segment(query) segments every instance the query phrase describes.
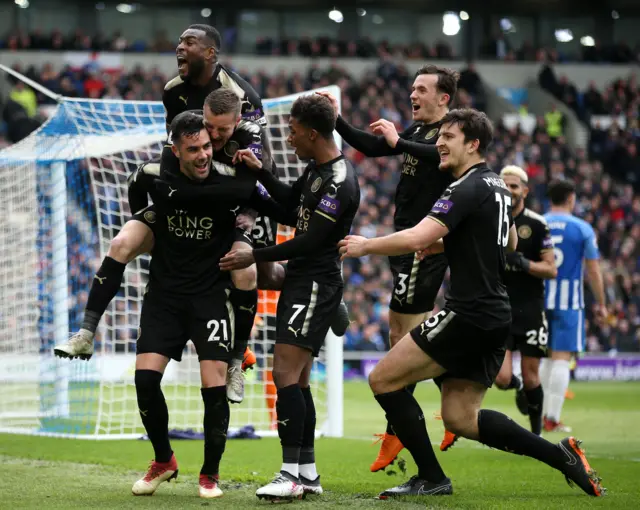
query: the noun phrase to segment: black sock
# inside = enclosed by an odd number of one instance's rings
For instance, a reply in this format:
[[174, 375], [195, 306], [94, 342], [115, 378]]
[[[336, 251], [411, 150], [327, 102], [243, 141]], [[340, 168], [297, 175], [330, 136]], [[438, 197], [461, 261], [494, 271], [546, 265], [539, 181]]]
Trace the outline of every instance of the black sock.
[[108, 256], [103, 259], [102, 264], [94, 277], [89, 294], [81, 327], [95, 333], [100, 320], [109, 304], [119, 291], [126, 265]]
[[155, 460], [158, 462], [168, 462], [171, 458], [173, 452], [170, 445], [168, 430], [168, 424], [169, 420], [168, 411], [165, 399], [161, 389], [161, 382], [163, 375], [159, 372], [151, 370], [136, 370], [134, 375], [138, 406], [141, 419], [155, 452]]
[[233, 351], [233, 359], [243, 359], [245, 350], [248, 344], [254, 322], [257, 309], [258, 295], [257, 288], [249, 291], [232, 288], [230, 292], [229, 299], [234, 308], [235, 318], [235, 343]]
[[314, 402], [310, 387], [302, 388], [301, 389], [305, 401], [306, 409], [303, 433], [299, 461], [299, 465], [307, 464], [311, 464], [315, 463], [314, 443], [315, 442], [316, 412]]
[[306, 414], [306, 405], [302, 390], [298, 384], [294, 384], [278, 390], [276, 404], [278, 432], [283, 452], [283, 463], [294, 464], [298, 464], [299, 462], [305, 424]]
[[374, 396], [385, 411], [388, 420], [392, 425], [399, 439], [412, 455], [418, 467], [418, 476], [422, 479], [435, 483], [441, 482], [446, 477], [439, 464], [434, 452], [427, 432], [425, 418], [419, 405], [411, 393], [405, 389], [397, 391]]
[[540, 435], [542, 424], [542, 413], [544, 396], [542, 386], [540, 385], [532, 389], [528, 390], [524, 389], [528, 404], [528, 410], [531, 426], [531, 430], [535, 435]]
[[225, 449], [230, 415], [229, 403], [226, 394], [226, 386], [216, 386], [218, 387], [202, 388], [201, 393], [204, 404], [204, 462], [200, 472], [201, 474], [212, 475], [218, 475], [220, 462]]
[[[386, 433], [389, 435], [396, 435], [392, 426], [390, 422], [388, 421], [387, 420], [387, 424]], [[406, 386], [405, 388], [412, 396], [414, 392], [416, 387], [416, 383]]]
[[566, 456], [558, 446], [523, 428], [504, 414], [491, 410], [480, 410], [478, 417], [479, 442], [491, 447], [504, 451], [534, 458], [560, 470], [566, 460]]

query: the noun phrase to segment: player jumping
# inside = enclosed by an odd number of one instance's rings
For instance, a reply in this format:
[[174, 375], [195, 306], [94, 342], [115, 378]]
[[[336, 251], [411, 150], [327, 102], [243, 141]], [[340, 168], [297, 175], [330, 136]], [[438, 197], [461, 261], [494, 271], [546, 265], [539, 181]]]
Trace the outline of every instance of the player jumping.
[[[268, 172], [258, 172], [259, 178], [273, 198], [294, 216], [291, 224], [296, 227], [294, 238], [279, 245], [261, 249], [232, 251], [221, 260], [221, 268], [228, 270], [246, 267], [258, 261], [289, 261], [278, 304], [273, 374], [277, 395], [278, 432], [282, 447], [283, 462], [280, 472], [269, 484], [256, 490], [257, 497], [275, 500], [299, 498], [305, 493], [321, 494], [322, 488], [315, 464], [314, 443], [316, 416], [314, 403], [310, 388], [310, 375], [314, 357], [318, 355], [342, 298], [343, 284], [337, 243], [350, 229], [359, 205], [360, 193], [357, 179], [350, 164], [341, 153], [332, 138], [337, 115], [327, 98], [316, 95], [298, 97], [290, 112], [288, 142], [302, 161], [310, 161], [301, 177], [291, 186], [281, 183]], [[260, 168], [259, 162], [249, 150], [239, 154], [242, 159]]]
[[[452, 69], [426, 64], [418, 70], [415, 77], [410, 98], [414, 123], [399, 135], [393, 123], [382, 119], [371, 124], [374, 134], [370, 134], [350, 126], [342, 117], [337, 117], [336, 130], [347, 143], [369, 157], [377, 157], [403, 154], [404, 160], [395, 196], [394, 227], [398, 231], [414, 227], [425, 217], [451, 180], [450, 174], [438, 171], [440, 159], [435, 146], [441, 122], [456, 94], [459, 74]], [[390, 347], [394, 346], [410, 331], [425, 320], [433, 309], [435, 300], [445, 275], [447, 264], [445, 255], [441, 253], [428, 256], [421, 260], [414, 253], [388, 257], [393, 275], [394, 287], [389, 311]], [[388, 422], [386, 432], [377, 436], [383, 440], [377, 457], [369, 469], [373, 472], [382, 470], [394, 461], [404, 447]], [[331, 98], [337, 109], [337, 100], [326, 93]], [[416, 386], [409, 386], [408, 391], [413, 392]]]
[[450, 266], [451, 282], [444, 309], [415, 328], [387, 353], [370, 374], [369, 383], [376, 398], [403, 444], [411, 453], [418, 467], [418, 474], [405, 483], [382, 492], [380, 498], [408, 495], [432, 495], [453, 494], [451, 481], [442, 471], [430, 443], [424, 415], [415, 398], [405, 387], [423, 380], [438, 378], [442, 381], [442, 418], [448, 430], [496, 449], [537, 459], [558, 470], [588, 494], [598, 497], [605, 492], [575, 438], [569, 437], [555, 445], [521, 427], [502, 413], [480, 408], [485, 392], [492, 384], [502, 364], [511, 321], [509, 298], [502, 280], [506, 265], [505, 251], [513, 251], [517, 244], [517, 232], [511, 216], [511, 194], [502, 180], [486, 166], [485, 153], [492, 140], [492, 125], [486, 115], [472, 109], [450, 111], [442, 121], [437, 146], [441, 160], [440, 169], [451, 173], [455, 180], [436, 202], [431, 211], [417, 226], [382, 238], [367, 239], [351, 235], [340, 243], [342, 256], [355, 257], [377, 254], [391, 256], [417, 252], [421, 250], [436, 251], [444, 249]]
[[549, 431], [567, 432], [571, 430], [560, 422], [563, 405], [570, 378], [570, 364], [571, 356], [584, 350], [585, 327], [584, 322], [584, 301], [583, 264], [596, 301], [595, 308], [596, 320], [604, 320], [607, 315], [603, 278], [599, 263], [599, 256], [596, 238], [593, 228], [587, 223], [572, 214], [576, 199], [575, 186], [567, 181], [554, 181], [549, 184], [548, 195], [551, 201], [551, 210], [545, 216], [551, 232], [557, 269], [557, 277], [546, 282], [545, 291], [545, 304], [550, 333], [548, 358], [543, 360], [540, 371], [545, 395], [544, 410], [544, 430]]

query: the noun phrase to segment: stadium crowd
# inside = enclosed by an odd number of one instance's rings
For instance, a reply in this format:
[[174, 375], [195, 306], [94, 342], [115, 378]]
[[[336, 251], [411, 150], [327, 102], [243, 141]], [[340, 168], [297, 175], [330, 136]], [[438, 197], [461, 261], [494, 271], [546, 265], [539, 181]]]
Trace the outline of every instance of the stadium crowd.
[[[390, 56], [409, 59], [456, 59], [461, 58], [447, 41], [445, 36], [430, 45], [418, 40], [408, 44], [392, 43], [386, 40], [374, 40], [369, 37], [362, 37], [356, 40], [321, 36], [313, 38], [309, 37], [276, 39], [269, 37], [257, 37], [253, 51], [256, 55], [296, 55], [306, 57], [338, 57], [369, 58]], [[29, 50], [72, 51], [97, 51], [174, 53], [175, 41], [171, 40], [165, 31], [159, 31], [152, 40], [128, 40], [119, 30], [110, 35], [99, 32], [89, 35], [81, 27], [66, 33], [56, 29], [48, 34], [38, 29], [29, 32], [18, 29], [12, 31], [0, 40], [0, 48], [14, 51]], [[568, 51], [559, 46], [538, 47], [530, 40], [517, 45], [506, 32], [497, 25], [492, 34], [486, 35], [478, 50], [478, 57], [489, 60], [516, 61], [537, 61], [566, 62], [575, 61], [613, 63], [639, 62], [640, 56], [640, 46], [632, 47], [625, 43], [600, 44], [597, 40], [593, 46], [583, 46], [578, 50]], [[231, 27], [222, 32], [224, 52], [232, 55], [238, 48], [238, 28]]]
[[[589, 151], [572, 151], [562, 137], [550, 138], [543, 117], [531, 135], [496, 124], [495, 142], [488, 158], [490, 166], [497, 170], [508, 163], [524, 167], [530, 178], [529, 208], [543, 213], [548, 207], [546, 184], [552, 178], [564, 176], [575, 180], [579, 194], [576, 213], [596, 228], [602, 257], [607, 299], [611, 313], [607, 324], [598, 326], [591, 321], [592, 314], [587, 309], [587, 350], [592, 351], [640, 351], [640, 161], [637, 154], [640, 132], [637, 121], [639, 98], [635, 78], [618, 82], [602, 94], [603, 111], [610, 112], [619, 107], [631, 115], [624, 129], [616, 124], [606, 131], [593, 131]], [[379, 66], [356, 80], [345, 69], [335, 66], [325, 69], [312, 65], [306, 74], [268, 76], [261, 72], [240, 70], [263, 97], [276, 97], [334, 83], [342, 89], [342, 106], [345, 117], [353, 125], [363, 127], [382, 117], [395, 122], [399, 130], [409, 125], [411, 116], [408, 94], [412, 77], [403, 66], [394, 64], [391, 59], [383, 58]], [[349, 259], [343, 268], [346, 284], [345, 299], [349, 305], [353, 322], [346, 336], [345, 348], [351, 350], [387, 350], [388, 306], [392, 284], [391, 274], [385, 261], [373, 258]], [[57, 74], [49, 65], [41, 69], [21, 69], [29, 76], [55, 91], [74, 96], [158, 100], [167, 78], [154, 69], [146, 70], [139, 68], [128, 74], [99, 74], [93, 69], [78, 71], [67, 69]], [[362, 194], [361, 207], [354, 224], [356, 233], [367, 236], [382, 235], [393, 231], [393, 195], [402, 164], [397, 157], [367, 159], [347, 145], [343, 150], [359, 172]], [[91, 253], [84, 249], [78, 251], [74, 288], [88, 288], [89, 282], [82, 276], [94, 263]], [[456, 100], [458, 106], [473, 106], [475, 94], [461, 89]], [[18, 85], [37, 104], [48, 100]], [[77, 308], [82, 310], [87, 293], [75, 293]], [[134, 330], [120, 332], [124, 340], [135, 341]], [[444, 303], [442, 290], [438, 300], [439, 307]], [[614, 95], [619, 101], [606, 101]]]

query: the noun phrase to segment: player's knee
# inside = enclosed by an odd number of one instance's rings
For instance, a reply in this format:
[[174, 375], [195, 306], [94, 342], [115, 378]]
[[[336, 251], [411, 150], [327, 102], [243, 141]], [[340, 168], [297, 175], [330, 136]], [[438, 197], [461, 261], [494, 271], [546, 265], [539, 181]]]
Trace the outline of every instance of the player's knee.
[[368, 379], [369, 385], [374, 395], [379, 395], [390, 391], [388, 382], [382, 370], [378, 370], [376, 366], [369, 375]]
[[539, 374], [537, 370], [536, 371], [528, 370], [524, 369], [522, 374], [524, 389], [532, 389], [537, 387], [540, 385], [540, 381]]
[[159, 391], [160, 391], [163, 374], [154, 370], [136, 370], [134, 377], [136, 392], [139, 398], [147, 395], [154, 394]]
[[473, 432], [477, 427], [477, 413], [471, 410], [465, 409], [456, 405], [455, 407], [443, 407], [441, 415], [446, 430], [451, 432], [458, 436], [472, 438], [473, 440]]
[[200, 363], [202, 388], [208, 388], [217, 387], [226, 385], [227, 371], [228, 366], [226, 362], [214, 360], [202, 360]]
[[135, 258], [138, 246], [134, 239], [129, 235], [123, 233], [119, 234], [111, 241], [107, 255], [117, 261], [125, 264], [130, 262]]
[[404, 335], [404, 331], [398, 326], [396, 324], [395, 328], [392, 324], [390, 327], [389, 338], [391, 347], [395, 345], [402, 339]]
[[240, 290], [254, 290], [257, 286], [257, 269], [255, 264], [245, 269], [232, 271], [231, 275], [232, 281], [235, 287]]
[[511, 382], [511, 374], [506, 372], [507, 371], [501, 371], [497, 376], [494, 382], [495, 384], [499, 389], [506, 390], [509, 386]]

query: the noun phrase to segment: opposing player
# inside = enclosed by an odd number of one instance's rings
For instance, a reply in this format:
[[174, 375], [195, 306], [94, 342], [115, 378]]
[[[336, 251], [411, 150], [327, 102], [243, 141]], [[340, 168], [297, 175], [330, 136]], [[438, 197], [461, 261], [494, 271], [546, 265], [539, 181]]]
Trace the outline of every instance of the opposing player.
[[[189, 27], [181, 36], [176, 51], [179, 75], [166, 84], [163, 95], [168, 133], [171, 122], [179, 113], [189, 110], [202, 110], [205, 99], [210, 92], [223, 88], [231, 89], [241, 101], [241, 114], [243, 119], [253, 121], [264, 127], [266, 122], [260, 98], [253, 88], [237, 74], [227, 69], [218, 62], [221, 39], [217, 30], [209, 25], [196, 24]], [[91, 287], [81, 328], [69, 341], [54, 348], [55, 354], [62, 357], [89, 359], [93, 353], [93, 340], [98, 324], [108, 305], [118, 292], [126, 266], [139, 255], [150, 252], [153, 246], [153, 232], [147, 223], [139, 220], [127, 223], [113, 240]], [[256, 267], [232, 273], [233, 285], [231, 300], [238, 312], [242, 308], [256, 309], [257, 299], [257, 282]], [[230, 374], [230, 388], [240, 386], [242, 378], [239, 368], [246, 354], [240, 340]], [[174, 174], [179, 174], [179, 164], [173, 152], [170, 138], [162, 151], [162, 169]], [[233, 132], [218, 128], [216, 121], [209, 122], [213, 144], [219, 149], [223, 148]], [[134, 214], [148, 205], [147, 197], [144, 193], [129, 196], [130, 209]], [[238, 313], [239, 339], [245, 336], [240, 331], [251, 330], [253, 319], [246, 314]], [[255, 363], [255, 356], [248, 351], [245, 368]], [[147, 172], [160, 171], [158, 167], [147, 166]], [[271, 266], [263, 266], [263, 274], [275, 269]], [[255, 147], [256, 151], [262, 151], [262, 147]]]
[[484, 155], [492, 139], [493, 126], [485, 114], [471, 109], [449, 111], [442, 122], [437, 143], [441, 159], [440, 168], [457, 179], [448, 187], [427, 216], [415, 227], [380, 238], [368, 239], [350, 235], [340, 243], [342, 256], [353, 257], [376, 254], [390, 256], [416, 252], [426, 248], [445, 251], [450, 268], [451, 284], [444, 309], [415, 328], [387, 353], [370, 374], [369, 382], [376, 399], [383, 409], [400, 439], [416, 461], [419, 473], [406, 483], [383, 492], [381, 498], [405, 495], [452, 494], [452, 484], [440, 467], [430, 444], [423, 413], [413, 395], [406, 390], [407, 385], [428, 379], [440, 378], [442, 382], [442, 417], [448, 430], [496, 449], [535, 458], [560, 471], [590, 495], [598, 496], [604, 492], [575, 438], [567, 438], [555, 445], [521, 427], [502, 413], [480, 408], [486, 389], [492, 385], [502, 363], [511, 320], [509, 298], [502, 280], [505, 270], [505, 251], [513, 251], [517, 243], [516, 229], [511, 217], [511, 196], [504, 182], [486, 166]]
[[[255, 181], [247, 179], [244, 186], [239, 187], [236, 179], [229, 177], [229, 185], [224, 197], [205, 207], [181, 203], [177, 208], [152, 192], [153, 204], [138, 214], [154, 226], [154, 251], [150, 267], [150, 278], [143, 302], [137, 346], [135, 381], [140, 416], [155, 453], [155, 458], [146, 475], [135, 483], [132, 489], [134, 495], [152, 495], [161, 482], [177, 477], [178, 465], [168, 438], [168, 411], [161, 387], [163, 373], [170, 359], [180, 360], [187, 341], [192, 340], [199, 357], [204, 405], [204, 462], [200, 472], [199, 491], [201, 497], [218, 498], [223, 494], [218, 485], [220, 460], [224, 451], [229, 420], [229, 405], [226, 393], [227, 368], [234, 345], [233, 308], [228, 301], [229, 274], [219, 271], [218, 262], [234, 241], [236, 220], [234, 209], [252, 196], [256, 189]], [[180, 174], [175, 178], [179, 181], [211, 184], [210, 176], [212, 143], [199, 114], [185, 112], [175, 117], [171, 124], [172, 149], [180, 164]], [[222, 188], [225, 180], [215, 175], [215, 183]]]
[[[450, 174], [438, 170], [440, 159], [435, 146], [441, 122], [456, 94], [459, 73], [450, 69], [433, 65], [425, 65], [417, 71], [410, 96], [414, 124], [398, 135], [393, 124], [386, 120], [379, 120], [371, 125], [375, 134], [370, 134], [350, 126], [342, 117], [338, 117], [336, 129], [347, 143], [369, 157], [377, 157], [403, 154], [404, 160], [395, 196], [394, 227], [398, 231], [413, 227], [425, 217], [451, 180]], [[421, 260], [414, 254], [388, 257], [393, 275], [394, 287], [389, 312], [390, 342], [391, 348], [410, 331], [425, 320], [434, 307], [434, 302], [444, 278], [447, 266], [446, 256], [442, 253], [428, 256]], [[382, 443], [377, 457], [370, 467], [371, 472], [380, 471], [394, 461], [403, 446], [388, 423], [385, 434], [380, 435]], [[413, 392], [414, 386], [407, 388]]]
[[[341, 153], [332, 138], [337, 115], [328, 99], [317, 95], [300, 96], [294, 103], [290, 113], [288, 142], [302, 161], [310, 161], [302, 175], [291, 187], [281, 183], [268, 172], [259, 172], [259, 178], [273, 198], [294, 216], [291, 224], [296, 227], [294, 238], [279, 245], [261, 249], [232, 251], [221, 260], [221, 268], [228, 270], [246, 267], [257, 261], [274, 261], [289, 260], [278, 304], [273, 376], [277, 391], [278, 433], [282, 444], [283, 462], [280, 472], [273, 481], [255, 492], [258, 497], [277, 500], [301, 497], [304, 492], [320, 494], [322, 489], [315, 464], [314, 443], [316, 416], [313, 398], [309, 387], [313, 357], [318, 355], [342, 297], [343, 283], [337, 243], [349, 232], [359, 205], [360, 193], [357, 179], [351, 166]], [[238, 157], [259, 167], [259, 163], [250, 151], [243, 151]]]
[[[540, 359], [546, 356], [548, 340], [548, 326], [544, 310], [544, 280], [555, 278], [557, 273], [553, 253], [553, 246], [547, 222], [543, 217], [525, 207], [525, 200], [528, 194], [528, 176], [524, 170], [516, 166], [507, 166], [499, 173], [512, 195], [513, 216], [518, 235], [517, 251], [507, 254], [505, 280], [512, 310], [512, 324], [505, 359], [495, 382], [500, 389], [517, 389], [516, 401], [521, 412], [529, 416], [532, 433], [540, 435], [542, 426], [543, 391], [539, 376]], [[518, 350], [521, 355], [522, 381], [512, 373], [512, 352]]]
[[607, 315], [603, 279], [599, 263], [599, 256], [596, 237], [593, 228], [587, 223], [572, 214], [576, 199], [575, 186], [567, 181], [554, 181], [549, 184], [548, 195], [551, 201], [551, 209], [545, 216], [551, 232], [557, 269], [557, 277], [545, 283], [545, 304], [550, 333], [548, 358], [543, 361], [540, 372], [545, 395], [544, 416], [544, 430], [549, 431], [569, 431], [560, 419], [563, 405], [570, 378], [570, 356], [581, 352], [584, 347], [584, 295], [583, 274], [584, 268], [596, 301], [595, 310], [597, 320], [605, 319]]

